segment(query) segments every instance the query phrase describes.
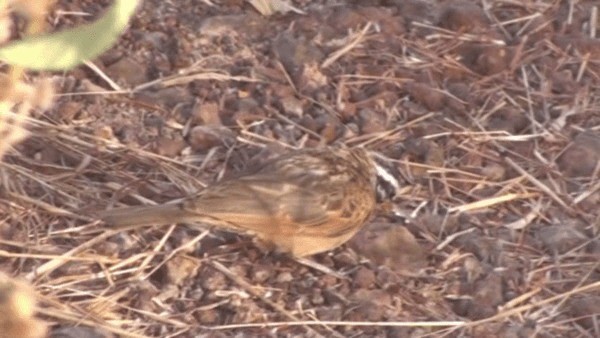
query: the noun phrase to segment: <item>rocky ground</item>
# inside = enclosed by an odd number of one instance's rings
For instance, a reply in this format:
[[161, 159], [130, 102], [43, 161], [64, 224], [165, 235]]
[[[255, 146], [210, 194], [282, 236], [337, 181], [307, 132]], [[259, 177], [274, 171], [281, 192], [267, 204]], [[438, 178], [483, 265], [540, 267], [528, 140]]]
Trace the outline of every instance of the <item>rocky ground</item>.
[[[600, 47], [598, 1], [436, 1], [432, 0], [382, 1], [292, 1], [293, 8], [277, 3], [271, 16], [243, 0], [145, 0], [119, 44], [88, 66], [54, 76], [60, 93], [52, 110], [35, 113], [30, 135], [0, 166], [0, 220], [0, 269], [30, 280], [41, 297], [42, 317], [51, 323], [54, 337], [144, 336], [149, 337], [335, 336], [343, 337], [600, 337]], [[201, 233], [183, 226], [157, 227], [123, 231], [108, 229], [92, 215], [97, 211], [118, 206], [162, 202], [180, 197], [263, 160], [272, 153], [336, 143], [367, 147], [388, 157], [395, 165], [403, 185], [393, 200], [382, 203], [376, 218], [346, 246], [312, 258], [332, 272], [319, 271], [284, 257], [265, 254], [247, 237], [215, 231]], [[74, 26], [96, 18], [110, 1], [59, 1], [50, 19], [56, 29]]]

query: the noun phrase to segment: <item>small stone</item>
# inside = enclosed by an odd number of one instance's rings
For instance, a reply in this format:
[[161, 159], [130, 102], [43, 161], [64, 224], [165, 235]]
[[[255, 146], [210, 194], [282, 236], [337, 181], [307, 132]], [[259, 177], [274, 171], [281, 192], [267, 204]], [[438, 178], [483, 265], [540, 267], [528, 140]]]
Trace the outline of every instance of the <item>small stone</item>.
[[157, 90], [153, 92], [143, 92], [139, 94], [143, 101], [147, 102], [164, 107], [168, 109], [172, 109], [178, 105], [188, 102], [193, 102], [192, 97], [189, 92], [185, 88], [179, 87], [165, 87]]
[[99, 329], [85, 326], [81, 326], [73, 327], [70, 326], [66, 327], [62, 327], [51, 330], [50, 337], [53, 338], [108, 338], [113, 336], [108, 334], [109, 333], [99, 331]]
[[161, 137], [156, 141], [155, 151], [157, 154], [168, 157], [174, 157], [180, 154], [181, 151], [185, 148], [186, 144], [184, 140], [180, 137], [173, 139], [165, 137]]
[[57, 115], [61, 121], [65, 122], [69, 122], [73, 120], [76, 116], [82, 112], [83, 108], [83, 103], [76, 101], [67, 101], [60, 105], [56, 110]]
[[467, 313], [467, 317], [474, 320], [488, 317], [494, 315], [498, 306], [504, 302], [502, 290], [503, 290], [502, 283], [502, 279], [498, 274], [491, 272], [473, 285], [473, 290], [468, 293], [473, 297], [473, 298], [468, 307]]
[[293, 116], [302, 117], [304, 114], [303, 106], [302, 101], [293, 96], [289, 96], [282, 98], [280, 101], [282, 107], [287, 116]]
[[506, 168], [501, 165], [497, 163], [488, 163], [488, 164], [484, 166], [481, 170], [481, 174], [488, 179], [492, 180], [493, 181], [500, 181], [504, 179], [506, 172]]
[[232, 131], [225, 127], [213, 126], [195, 126], [189, 133], [187, 140], [192, 149], [196, 151], [206, 151], [214, 147], [224, 145], [233, 144], [235, 137]]
[[353, 281], [358, 286], [356, 287], [369, 289], [371, 288], [375, 285], [376, 279], [375, 273], [371, 270], [365, 267], [360, 267], [354, 275]]
[[347, 320], [361, 320], [378, 321], [383, 320], [388, 307], [392, 305], [392, 297], [385, 291], [376, 289], [372, 290], [362, 289], [358, 289], [352, 297], [352, 300], [357, 302], [358, 304], [355, 311], [351, 313]]
[[107, 67], [106, 72], [107, 75], [114, 80], [122, 82], [129, 86], [133, 86], [148, 82], [147, 71], [142, 62], [135, 60], [131, 57], [126, 56], [122, 58], [118, 61], [114, 63]]
[[472, 69], [476, 72], [482, 75], [495, 75], [508, 69], [509, 64], [511, 57], [509, 50], [505, 47], [501, 46], [486, 46], [481, 48], [475, 62], [472, 66]]
[[600, 320], [600, 296], [594, 295], [589, 295], [585, 297], [579, 296], [570, 300], [568, 304], [568, 313], [573, 318], [578, 318], [577, 323], [587, 330], [592, 330], [597, 329], [597, 325]]
[[442, 9], [438, 21], [439, 26], [447, 29], [459, 32], [479, 32], [485, 30], [485, 28], [489, 27], [485, 14], [482, 8], [473, 3], [465, 1], [449, 1]]
[[425, 84], [421, 83], [412, 82], [405, 85], [406, 90], [414, 100], [418, 103], [422, 105], [427, 109], [431, 111], [439, 111], [444, 107], [446, 99], [446, 95], [440, 91], [433, 88]]
[[227, 279], [223, 274], [212, 269], [202, 269], [201, 273], [202, 277], [201, 285], [208, 290], [213, 291], [223, 289], [227, 287]]
[[252, 275], [252, 280], [256, 283], [263, 283], [268, 280], [272, 273], [272, 269], [267, 266], [259, 265], [257, 266], [253, 266]]
[[181, 286], [185, 281], [196, 275], [201, 264], [199, 260], [185, 255], [176, 255], [176, 256], [167, 261], [157, 272], [157, 276], [152, 277], [159, 277], [163, 283], [177, 286]]
[[536, 237], [540, 240], [547, 251], [553, 253], [565, 253], [574, 248], [582, 244], [588, 240], [588, 238], [585, 234], [578, 230], [574, 226], [567, 224], [554, 225], [544, 226], [536, 232]]
[[466, 279], [468, 283], [472, 283], [480, 277], [484, 273], [484, 269], [479, 261], [474, 257], [470, 256], [466, 257], [463, 263], [463, 268], [466, 275]]
[[212, 102], [207, 102], [203, 103], [199, 103], [194, 106], [192, 114], [194, 123], [205, 125], [215, 125], [219, 126], [223, 124], [222, 123], [219, 113], [220, 111], [218, 103]]
[[316, 291], [312, 296], [311, 299], [311, 303], [314, 305], [320, 305], [324, 304], [324, 298], [321, 292], [320, 291]]
[[502, 130], [506, 131], [511, 134], [516, 134], [521, 132], [529, 126], [529, 119], [525, 115], [525, 114], [515, 109], [502, 109], [492, 115], [488, 121], [487, 124], [489, 130]]
[[281, 273], [277, 275], [276, 280], [277, 283], [288, 283], [294, 280], [294, 278], [292, 274], [288, 271], [284, 271], [286, 272], [281, 272]]
[[598, 132], [590, 131], [585, 131], [576, 136], [572, 144], [564, 151], [564, 152], [557, 161], [559, 169], [569, 177], [586, 177], [592, 175], [596, 169], [600, 160], [600, 135]]
[[[414, 236], [404, 227], [396, 224], [386, 223], [374, 223], [350, 241], [349, 245], [357, 251], [357, 253], [371, 260], [377, 266], [386, 266], [394, 271], [415, 272], [426, 266], [426, 255]], [[362, 287], [367, 287], [371, 285], [371, 275], [363, 271], [357, 270], [365, 275], [355, 275], [356, 282], [362, 283]]]
[[361, 133], [364, 134], [377, 133], [385, 131], [387, 128], [387, 118], [384, 113], [379, 113], [373, 110], [364, 108], [366, 109], [361, 109], [358, 113], [359, 125]]

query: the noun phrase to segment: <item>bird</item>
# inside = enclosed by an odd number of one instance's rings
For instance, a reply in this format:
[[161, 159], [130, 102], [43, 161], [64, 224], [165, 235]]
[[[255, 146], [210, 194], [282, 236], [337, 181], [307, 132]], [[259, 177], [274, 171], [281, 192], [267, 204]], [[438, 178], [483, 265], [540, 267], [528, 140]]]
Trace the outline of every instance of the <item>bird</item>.
[[288, 253], [297, 258], [309, 256], [334, 249], [345, 243], [364, 227], [376, 209], [378, 165], [367, 149], [359, 147], [329, 147], [297, 149], [269, 160], [251, 171], [243, 173], [233, 178], [219, 181], [175, 202], [157, 205], [119, 208], [103, 211], [99, 217], [110, 226], [132, 226], [163, 225], [178, 223], [208, 226], [235, 232], [249, 234], [280, 252]]

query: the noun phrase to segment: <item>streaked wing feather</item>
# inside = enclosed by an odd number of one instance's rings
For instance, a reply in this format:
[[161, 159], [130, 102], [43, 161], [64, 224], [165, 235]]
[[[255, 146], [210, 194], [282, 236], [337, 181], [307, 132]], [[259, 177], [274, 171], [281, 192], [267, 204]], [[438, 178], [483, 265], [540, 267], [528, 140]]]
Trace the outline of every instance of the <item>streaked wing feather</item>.
[[[304, 187], [270, 177], [263, 177], [259, 175], [249, 179], [226, 182], [205, 189], [200, 194], [185, 201], [184, 208], [199, 214], [206, 213], [217, 219], [234, 224], [243, 224], [242, 228], [257, 232], [265, 232], [266, 219], [272, 218], [272, 232], [290, 232], [290, 236], [297, 231], [302, 232], [311, 227], [317, 228], [331, 217], [324, 195], [318, 193], [314, 187]], [[288, 224], [297, 224], [296, 228], [291, 228]]]

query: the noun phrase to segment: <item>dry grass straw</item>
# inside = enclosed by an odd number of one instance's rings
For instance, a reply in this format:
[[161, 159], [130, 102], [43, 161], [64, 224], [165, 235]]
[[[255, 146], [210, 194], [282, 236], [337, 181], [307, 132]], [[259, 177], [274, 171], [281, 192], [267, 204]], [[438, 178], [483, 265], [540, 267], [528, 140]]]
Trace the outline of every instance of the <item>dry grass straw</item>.
[[[267, 294], [228, 267], [235, 258], [228, 260], [218, 256], [202, 258], [202, 263], [221, 273], [248, 294], [276, 320], [202, 327], [156, 296], [154, 311], [137, 306], [144, 285], [155, 271], [178, 253], [187, 251], [207, 234], [201, 234], [192, 241], [168, 251], [165, 244], [174, 229], [138, 229], [129, 231], [123, 248], [105, 245], [109, 239], [120, 236], [126, 231], [106, 229], [93, 217], [94, 211], [120, 205], [116, 200], [127, 199], [132, 203], [155, 203], [138, 192], [140, 185], [159, 194], [168, 188], [185, 194], [201, 189], [213, 174], [224, 171], [230, 151], [246, 152], [248, 148], [279, 144], [287, 148], [301, 148], [314, 131], [306, 130], [306, 137], [299, 140], [280, 140], [260, 131], [256, 124], [239, 125], [237, 142], [231, 150], [215, 152], [200, 158], [169, 158], [94, 135], [84, 128], [52, 123], [29, 117], [25, 111], [15, 113], [0, 115], [0, 126], [12, 126], [0, 134], [13, 143], [23, 139], [25, 123], [32, 134], [26, 145], [11, 152], [0, 168], [2, 222], [23, 231], [22, 240], [0, 240], [0, 257], [20, 275], [28, 279], [43, 296], [43, 315], [54, 322], [92, 326], [126, 337], [146, 337], [161, 332], [173, 335], [199, 330], [222, 330], [300, 326], [316, 335], [340, 335], [338, 327], [362, 327], [419, 326], [435, 331], [430, 336], [443, 336], [457, 330], [464, 334], [474, 327], [494, 323], [520, 323], [523, 318], [535, 318], [541, 330], [554, 333], [553, 320], [565, 301], [577, 295], [598, 294], [600, 284], [590, 278], [597, 265], [587, 264], [582, 249], [555, 256], [519, 243], [506, 243], [504, 255], [530, 262], [521, 294], [501, 307], [497, 314], [478, 321], [466, 322], [443, 305], [445, 291], [451, 289], [449, 281], [467, 255], [455, 245], [456, 240], [479, 229], [473, 228], [439, 237], [435, 234], [423, 233], [425, 239], [436, 243], [435, 252], [445, 261], [431, 270], [428, 282], [398, 291], [408, 318], [427, 318], [432, 320], [376, 322], [306, 320], [313, 309], [292, 309], [270, 299]], [[491, 162], [507, 165], [519, 174], [506, 182], [492, 180], [474, 171], [452, 168], [457, 162], [429, 163], [397, 159], [397, 164], [410, 174], [423, 173], [409, 178], [416, 182], [402, 197], [402, 205], [413, 210], [430, 203], [450, 212], [490, 215], [490, 210], [517, 218], [511, 223], [490, 216], [480, 230], [493, 233], [495, 229], [505, 227], [514, 231], [524, 231], [538, 219], [549, 220], [547, 205], [558, 206], [571, 215], [590, 223], [595, 218], [576, 209], [566, 194], [552, 189], [536, 173], [536, 168], [547, 165], [535, 158], [523, 158], [507, 149], [509, 143], [535, 142], [535, 152], [553, 159], [563, 145], [563, 130], [549, 131], [533, 119], [533, 101], [550, 99], [531, 89], [531, 81], [514, 82], [500, 76], [483, 78], [478, 85], [480, 97], [504, 96], [503, 104], [529, 113], [536, 130], [528, 135], [514, 136], [486, 130], [486, 120], [500, 106], [485, 106], [467, 114], [478, 129], [468, 130], [447, 118], [440, 120], [438, 114], [427, 113], [389, 131], [353, 137], [345, 141], [352, 146], [359, 145], [377, 149], [402, 141], [415, 129], [431, 123], [446, 122], [447, 131], [423, 136], [427, 140], [454, 139], [462, 155], [475, 154]], [[454, 48], [456, 34], [423, 24], [416, 25], [435, 31], [424, 40], [403, 42], [416, 56], [394, 59], [394, 67], [412, 69], [467, 69], [455, 60], [438, 56]], [[136, 87], [132, 92], [156, 85], [167, 86], [181, 85], [200, 79], [253, 82], [258, 80], [197, 67], [181, 74]], [[323, 68], [343, 57], [353, 61], [353, 53], [369, 53], [359, 46], [370, 26], [367, 25], [348, 45], [325, 62]], [[344, 85], [357, 88], [381, 81], [402, 85], [407, 80], [391, 77], [371, 78], [339, 73], [339, 78], [349, 79]], [[548, 271], [559, 268], [564, 280], [579, 280], [577, 287], [556, 293], [549, 279]], [[53, 150], [63, 159], [49, 164], [28, 153], [27, 147]], [[293, 126], [294, 122], [285, 116], [272, 114], [280, 126]], [[482, 199], [474, 191], [483, 188], [493, 189], [496, 194]], [[461, 35], [459, 41], [480, 41], [480, 37]], [[511, 23], [526, 22], [536, 17], [533, 13]], [[590, 182], [588, 195], [599, 188], [597, 182]], [[537, 58], [536, 51], [525, 51], [528, 60]], [[562, 324], [574, 330], [577, 324], [571, 321]], [[553, 143], [543, 143], [550, 135], [559, 141]], [[593, 109], [600, 109], [600, 102], [595, 101]], [[529, 68], [517, 61], [515, 67]], [[443, 189], [433, 190], [433, 185], [441, 185]], [[125, 250], [128, 256], [118, 256]], [[451, 327], [437, 332], [439, 327]]]
[[[16, 67], [11, 67], [6, 74], [0, 74], [0, 129], [0, 174], [3, 178], [3, 183], [7, 180], [2, 168], [2, 161], [6, 154], [10, 152], [13, 147], [27, 137], [26, 122], [31, 111], [35, 108], [47, 109], [50, 104], [52, 95], [51, 84], [45, 80], [33, 85], [27, 84], [22, 80], [23, 74], [23, 69]], [[39, 338], [45, 336], [47, 331], [46, 323], [36, 318], [38, 296], [31, 286], [25, 282], [8, 276], [15, 275], [14, 271], [7, 271], [10, 275], [0, 272], [0, 338], [18, 337], [27, 338]], [[14, 1], [11, 5], [28, 18], [26, 34], [35, 34], [43, 31], [45, 16], [51, 1], [39, 1], [35, 3], [24, 1]], [[0, 7], [0, 31], [6, 32], [10, 31], [9, 11], [6, 2], [1, 2]], [[4, 213], [5, 207], [0, 204], [0, 225], [5, 229], [4, 220], [8, 215]], [[10, 257], [17, 258], [19, 254], [8, 251], [0, 250], [0, 257]], [[0, 194], [11, 194], [6, 191], [7, 184], [0, 184]], [[2, 41], [9, 36], [1, 36]]]

